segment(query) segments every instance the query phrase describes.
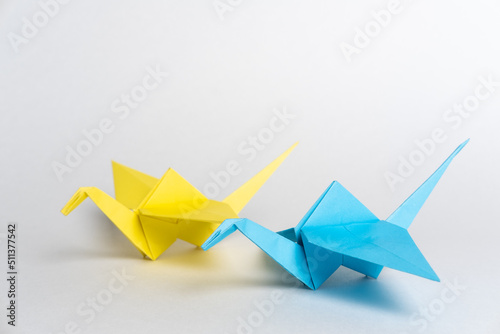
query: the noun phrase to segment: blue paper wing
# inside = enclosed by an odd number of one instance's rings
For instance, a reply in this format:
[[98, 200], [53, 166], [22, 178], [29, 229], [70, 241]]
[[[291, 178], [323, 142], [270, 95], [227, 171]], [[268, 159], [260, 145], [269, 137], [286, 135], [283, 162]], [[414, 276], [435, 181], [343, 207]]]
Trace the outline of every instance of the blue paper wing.
[[305, 227], [301, 230], [306, 240], [313, 244], [322, 247], [331, 251], [364, 261], [402, 271], [433, 280], [439, 281], [439, 279], [423, 256], [406, 229], [383, 221], [372, 223], [358, 223], [318, 227]]

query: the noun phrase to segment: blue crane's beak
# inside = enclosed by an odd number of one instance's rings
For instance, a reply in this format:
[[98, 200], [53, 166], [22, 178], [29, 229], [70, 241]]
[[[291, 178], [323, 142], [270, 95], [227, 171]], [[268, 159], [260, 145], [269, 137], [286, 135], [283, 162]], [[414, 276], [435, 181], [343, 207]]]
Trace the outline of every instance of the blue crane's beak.
[[224, 220], [218, 228], [214, 232], [200, 247], [205, 251], [212, 247], [225, 238], [230, 234], [236, 231], [235, 223], [243, 219], [241, 218], [235, 218], [229, 219]]

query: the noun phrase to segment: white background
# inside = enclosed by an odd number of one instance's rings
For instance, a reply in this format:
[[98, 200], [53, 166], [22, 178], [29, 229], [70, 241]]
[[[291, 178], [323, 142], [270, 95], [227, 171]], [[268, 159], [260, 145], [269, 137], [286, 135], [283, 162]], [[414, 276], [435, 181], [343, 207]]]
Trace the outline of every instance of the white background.
[[[344, 333], [497, 333], [500, 328], [498, 242], [500, 90], [499, 86], [460, 124], [443, 120], [448, 109], [473, 97], [481, 76], [500, 82], [500, 45], [498, 40], [500, 9], [496, 1], [415, 1], [402, 3], [399, 13], [348, 60], [339, 47], [344, 42], [353, 45], [357, 27], [363, 29], [373, 21], [372, 12], [387, 8], [389, 1], [232, 1], [232, 10], [219, 15], [212, 1], [75, 1], [62, 5], [33, 35], [14, 47], [13, 34], [22, 39], [22, 27], [42, 10], [36, 1], [0, 1], [0, 96], [1, 120], [0, 211], [1, 269], [5, 272], [5, 236], [8, 221], [18, 223], [19, 284], [17, 328], [6, 326], [7, 284], [0, 274], [0, 333], [63, 333], [76, 324], [80, 333], [195, 333], [237, 333], [240, 320], [256, 325], [245, 332], [262, 333], [325, 332]], [[237, 160], [243, 169], [215, 199], [224, 198], [297, 140], [299, 146], [240, 214], [276, 231], [295, 225], [331, 181], [338, 180], [383, 220], [461, 143], [470, 136], [470, 144], [457, 156], [410, 228], [412, 237], [442, 280], [438, 283], [385, 268], [376, 281], [346, 269], [339, 270], [316, 292], [282, 280], [283, 270], [240, 234], [232, 235], [206, 253], [179, 240], [155, 262], [145, 260], [89, 199], [66, 218], [59, 211], [79, 186], [95, 186], [113, 195], [111, 159], [159, 178], [171, 166], [200, 190], [231, 160]], [[115, 128], [82, 161], [59, 181], [53, 169], [54, 162], [65, 164], [68, 146], [75, 149], [85, 138], [81, 131], [95, 129], [103, 118], [112, 119]], [[112, 103], [141, 83], [149, 68], [158, 67], [170, 75], [122, 120], [111, 108]], [[424, 140], [440, 127], [447, 137], [409, 175], [391, 188], [385, 178], [388, 172], [396, 173], [401, 159], [418, 155], [416, 141]], [[236, 149], [268, 126], [278, 108], [296, 116], [250, 161]], [[76, 311], [89, 298], [104, 294], [115, 270], [135, 277], [91, 320]], [[256, 305], [275, 293], [281, 294], [280, 302], [263, 315]], [[446, 281], [466, 286], [456, 294], [449, 293]], [[420, 312], [431, 309], [427, 320]]]

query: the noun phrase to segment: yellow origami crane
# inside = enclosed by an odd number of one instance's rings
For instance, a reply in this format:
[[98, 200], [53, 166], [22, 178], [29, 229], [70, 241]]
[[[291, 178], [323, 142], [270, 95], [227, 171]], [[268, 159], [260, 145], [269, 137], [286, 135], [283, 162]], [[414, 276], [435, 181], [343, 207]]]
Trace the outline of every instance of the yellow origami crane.
[[296, 143], [243, 185], [222, 201], [209, 200], [197, 189], [170, 167], [161, 180], [112, 161], [116, 200], [96, 187], [81, 187], [68, 202], [61, 211], [66, 216], [89, 196], [102, 211], [143, 255], [154, 260], [179, 238], [200, 247], [225, 219], [238, 218], [238, 214], [295, 147]]

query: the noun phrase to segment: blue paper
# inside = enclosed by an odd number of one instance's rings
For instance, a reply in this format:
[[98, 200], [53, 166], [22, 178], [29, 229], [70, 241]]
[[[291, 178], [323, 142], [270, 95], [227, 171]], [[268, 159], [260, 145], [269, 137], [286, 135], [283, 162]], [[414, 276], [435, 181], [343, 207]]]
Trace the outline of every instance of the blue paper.
[[458, 147], [434, 173], [386, 220], [380, 220], [338, 182], [334, 181], [325, 191], [306, 214], [296, 227], [275, 233], [248, 219], [242, 218], [225, 220], [201, 247], [205, 250], [210, 248], [238, 229], [242, 233], [289, 272], [311, 289], [316, 289], [335, 271], [342, 265], [376, 279], [384, 266], [433, 280], [439, 281], [438, 277], [413, 241], [407, 230], [410, 225], [452, 160], [468, 142], [468, 139]]

